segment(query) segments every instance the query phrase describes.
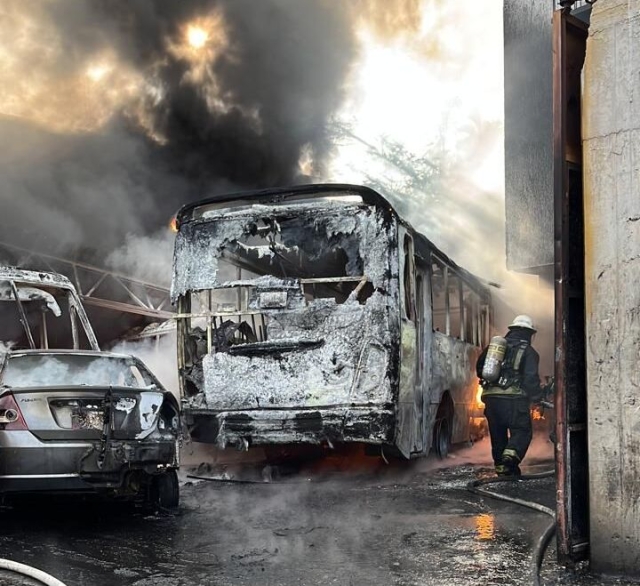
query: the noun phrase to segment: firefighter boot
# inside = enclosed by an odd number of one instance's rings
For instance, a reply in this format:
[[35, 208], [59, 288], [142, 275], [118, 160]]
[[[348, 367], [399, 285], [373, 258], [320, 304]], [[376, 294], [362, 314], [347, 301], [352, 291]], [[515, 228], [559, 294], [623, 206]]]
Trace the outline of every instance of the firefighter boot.
[[495, 471], [497, 476], [504, 476], [508, 474], [508, 470], [506, 466], [503, 464], [498, 464], [496, 465], [495, 466]]
[[503, 464], [506, 469], [505, 475], [510, 476], [520, 476], [521, 472], [519, 466], [520, 459], [514, 449], [508, 448], [503, 451], [502, 460]]

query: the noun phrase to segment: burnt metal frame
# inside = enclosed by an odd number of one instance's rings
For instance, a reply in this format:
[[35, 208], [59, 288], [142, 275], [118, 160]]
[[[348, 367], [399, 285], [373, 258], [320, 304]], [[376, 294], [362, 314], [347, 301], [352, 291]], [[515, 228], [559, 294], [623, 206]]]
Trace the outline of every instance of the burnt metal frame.
[[18, 290], [16, 285], [14, 281], [10, 281], [10, 285], [18, 308], [20, 321], [22, 325], [28, 340], [31, 349], [35, 349], [36, 347], [34, 340], [23, 305], [20, 299]]
[[[30, 348], [35, 349], [36, 345], [19, 293], [18, 285], [37, 288], [41, 286], [54, 289], [65, 293], [68, 304], [73, 345], [75, 349], [79, 348], [79, 330], [77, 320], [81, 323], [83, 331], [90, 346], [94, 350], [99, 350], [99, 346], [94, 332], [81, 302], [74, 287], [67, 277], [55, 272], [35, 271], [10, 267], [0, 267], [0, 280], [9, 283], [12, 295], [17, 305], [20, 321], [28, 340]], [[40, 342], [42, 347], [48, 347], [48, 339], [46, 313], [42, 312], [41, 319]]]
[[588, 509], [588, 463], [586, 413], [586, 377], [585, 360], [584, 239], [581, 125], [581, 72], [586, 51], [587, 25], [565, 11], [555, 11], [553, 17], [553, 106], [555, 285], [555, 364], [556, 458], [556, 488], [558, 560], [567, 565], [586, 558], [589, 544]]
[[[83, 303], [87, 305], [160, 319], [168, 319], [174, 316], [169, 297], [169, 289], [84, 263], [65, 259], [25, 249], [0, 242], [0, 250], [5, 250], [13, 255], [20, 254], [20, 264], [26, 268], [32, 268], [36, 266], [40, 269], [67, 275], [73, 283]], [[127, 301], [117, 301], [100, 294], [101, 287], [111, 283], [115, 284], [124, 295]]]

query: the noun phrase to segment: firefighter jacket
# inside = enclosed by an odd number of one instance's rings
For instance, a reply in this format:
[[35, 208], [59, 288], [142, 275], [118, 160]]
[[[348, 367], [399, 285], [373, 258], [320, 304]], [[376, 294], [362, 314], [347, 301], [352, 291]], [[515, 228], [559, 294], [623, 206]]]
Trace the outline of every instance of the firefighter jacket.
[[[496, 383], [483, 385], [482, 396], [498, 396], [518, 398], [527, 398], [534, 402], [540, 399], [541, 395], [540, 379], [538, 374], [539, 356], [530, 344], [531, 334], [528, 330], [520, 329], [512, 329], [505, 337], [507, 341], [507, 350], [503, 364], [500, 381]], [[478, 377], [482, 378], [482, 371], [487, 351], [485, 347], [477, 362], [476, 369]]]

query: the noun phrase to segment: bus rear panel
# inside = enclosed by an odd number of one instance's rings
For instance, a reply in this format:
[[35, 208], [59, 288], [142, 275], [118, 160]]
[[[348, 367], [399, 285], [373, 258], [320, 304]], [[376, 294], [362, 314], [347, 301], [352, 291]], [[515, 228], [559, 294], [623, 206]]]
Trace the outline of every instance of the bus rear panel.
[[362, 202], [361, 198], [332, 194], [294, 203], [235, 206], [201, 206], [188, 222], [181, 222], [177, 237], [172, 295], [178, 302], [179, 367], [184, 409], [196, 439], [212, 441], [222, 447], [231, 445], [357, 442], [380, 444], [393, 443], [397, 362], [397, 292], [390, 255], [395, 226], [383, 211]]

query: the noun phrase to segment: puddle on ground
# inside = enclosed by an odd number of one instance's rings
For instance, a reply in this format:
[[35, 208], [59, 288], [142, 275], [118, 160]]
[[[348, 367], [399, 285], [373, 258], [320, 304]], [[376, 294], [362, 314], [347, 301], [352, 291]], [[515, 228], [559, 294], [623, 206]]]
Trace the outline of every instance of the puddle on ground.
[[493, 514], [479, 514], [474, 517], [476, 535], [476, 539], [480, 541], [495, 540], [495, 518]]

